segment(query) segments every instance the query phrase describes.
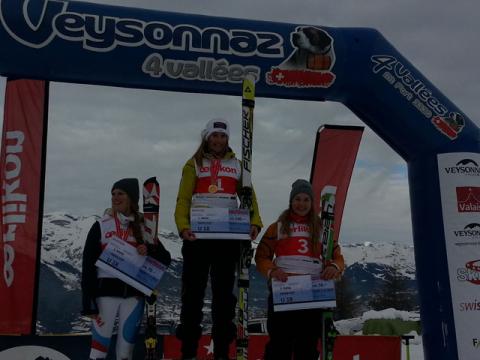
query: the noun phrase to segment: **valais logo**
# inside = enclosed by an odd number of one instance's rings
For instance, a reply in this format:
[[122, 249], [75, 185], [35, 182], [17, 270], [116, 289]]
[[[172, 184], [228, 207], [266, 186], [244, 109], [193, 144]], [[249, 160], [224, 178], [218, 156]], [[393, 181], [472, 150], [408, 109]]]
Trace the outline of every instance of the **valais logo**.
[[456, 187], [457, 201], [457, 208], [459, 212], [480, 212], [480, 187]]

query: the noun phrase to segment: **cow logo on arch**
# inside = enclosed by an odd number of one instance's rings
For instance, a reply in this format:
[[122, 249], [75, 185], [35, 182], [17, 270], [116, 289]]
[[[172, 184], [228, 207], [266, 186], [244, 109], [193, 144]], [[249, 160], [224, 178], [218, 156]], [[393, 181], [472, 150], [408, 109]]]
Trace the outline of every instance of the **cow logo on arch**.
[[334, 83], [336, 76], [331, 71], [335, 63], [334, 40], [325, 30], [311, 26], [301, 26], [291, 33], [291, 43], [294, 48], [290, 56], [276, 67], [272, 67], [270, 71], [266, 73], [266, 84], [287, 87], [308, 88], [328, 88]]

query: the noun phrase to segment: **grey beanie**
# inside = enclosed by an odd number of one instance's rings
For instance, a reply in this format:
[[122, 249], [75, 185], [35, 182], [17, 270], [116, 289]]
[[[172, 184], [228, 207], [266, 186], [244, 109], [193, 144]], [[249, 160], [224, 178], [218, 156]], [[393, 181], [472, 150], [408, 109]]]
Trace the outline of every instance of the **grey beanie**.
[[118, 189], [124, 191], [128, 195], [130, 199], [133, 203], [138, 204], [139, 198], [139, 183], [137, 179], [135, 178], [124, 178], [114, 183], [111, 190]]
[[290, 197], [289, 202], [291, 203], [293, 199], [296, 195], [300, 193], [304, 193], [311, 197], [312, 203], [314, 198], [313, 193], [312, 185], [307, 181], [303, 179], [297, 179], [292, 185], [292, 189], [290, 193]]

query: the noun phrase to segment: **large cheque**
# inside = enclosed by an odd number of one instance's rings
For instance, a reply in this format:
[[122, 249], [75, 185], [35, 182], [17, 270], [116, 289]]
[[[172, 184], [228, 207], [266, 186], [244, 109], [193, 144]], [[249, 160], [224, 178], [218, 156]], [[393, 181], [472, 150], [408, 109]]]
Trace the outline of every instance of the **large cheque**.
[[289, 276], [287, 281], [283, 282], [273, 279], [272, 284], [274, 311], [285, 311], [318, 308], [332, 308], [336, 307], [336, 301], [334, 280], [322, 280], [318, 277], [314, 277], [310, 275], [299, 275], [297, 276]]
[[95, 265], [128, 284], [137, 289], [148, 296], [158, 287], [160, 280], [166, 269], [164, 265], [151, 257], [139, 255], [136, 248], [124, 241], [117, 238], [112, 238], [101, 254]]
[[225, 239], [250, 240], [250, 214], [248, 209], [211, 208], [203, 207], [192, 207], [190, 213], [191, 230], [192, 229], [198, 239]]

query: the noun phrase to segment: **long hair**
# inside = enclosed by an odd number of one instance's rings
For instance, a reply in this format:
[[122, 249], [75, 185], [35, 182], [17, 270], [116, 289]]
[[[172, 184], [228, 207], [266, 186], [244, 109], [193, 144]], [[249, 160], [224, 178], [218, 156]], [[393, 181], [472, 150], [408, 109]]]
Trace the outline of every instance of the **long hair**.
[[139, 211], [139, 207], [137, 203], [132, 203], [131, 201], [130, 208], [131, 211], [134, 216], [134, 221], [129, 223], [132, 230], [133, 235], [136, 240], [137, 244], [144, 244], [144, 242], [142, 230], [143, 216]]
[[[313, 250], [314, 254], [320, 254], [320, 239], [321, 225], [321, 221], [319, 217], [315, 212], [313, 202], [311, 208], [306, 216], [308, 221], [307, 222], [310, 232], [310, 237], [309, 239], [312, 245]], [[288, 209], [284, 210], [276, 221], [281, 223], [280, 231], [282, 235], [283, 234], [290, 236], [291, 234], [290, 228], [292, 223], [291, 215], [293, 211], [290, 204]]]
[[[138, 204], [135, 204], [130, 201], [130, 210], [133, 215], [134, 220], [130, 222], [128, 226], [132, 229], [132, 234], [138, 245], [146, 243], [143, 238], [142, 227], [143, 222], [144, 224], [144, 219], [143, 214], [140, 213]], [[111, 208], [107, 208], [104, 213], [114, 217], [115, 211]]]
[[[203, 163], [203, 159], [207, 157], [208, 159], [210, 152], [209, 154], [208, 144], [207, 140], [202, 138], [200, 144], [195, 152], [192, 157], [199, 168], [201, 167]], [[228, 141], [228, 137], [225, 149], [225, 153], [232, 151], [230, 147]]]
[[202, 165], [202, 161], [205, 156], [208, 152], [208, 144], [206, 140], [202, 138], [201, 142], [194, 154], [193, 157], [194, 160], [198, 167], [201, 167]]

